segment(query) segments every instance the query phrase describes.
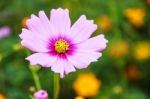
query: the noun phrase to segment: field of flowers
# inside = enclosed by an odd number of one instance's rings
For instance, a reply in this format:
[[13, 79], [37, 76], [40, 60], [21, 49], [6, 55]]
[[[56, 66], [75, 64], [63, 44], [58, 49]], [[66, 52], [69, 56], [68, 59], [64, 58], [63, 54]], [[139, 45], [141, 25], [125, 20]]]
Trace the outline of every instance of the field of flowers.
[[0, 99], [150, 99], [150, 12], [150, 0], [0, 0]]

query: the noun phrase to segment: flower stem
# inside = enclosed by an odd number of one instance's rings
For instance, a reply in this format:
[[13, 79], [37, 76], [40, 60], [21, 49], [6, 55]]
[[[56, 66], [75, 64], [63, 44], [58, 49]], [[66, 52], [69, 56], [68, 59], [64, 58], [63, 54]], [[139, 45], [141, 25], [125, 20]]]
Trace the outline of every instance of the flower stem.
[[109, 0], [108, 6], [110, 15], [112, 18], [113, 23], [114, 27], [113, 25], [113, 31], [112, 31], [114, 34], [113, 38], [116, 39], [116, 38], [120, 38], [121, 36], [121, 30], [119, 28], [120, 21], [119, 21], [121, 17], [119, 13], [120, 8], [119, 10], [118, 7], [117, 3], [116, 5], [117, 1], [117, 0]]
[[[29, 66], [29, 70], [30, 68], [34, 81], [37, 91], [38, 90], [42, 89], [41, 88], [41, 86], [38, 74], [37, 73], [37, 72], [40, 68], [34, 66], [34, 67], [30, 65]], [[27, 49], [26, 51], [26, 54], [29, 55], [30, 55], [30, 53]]]
[[35, 68], [30, 65], [29, 67], [32, 73], [32, 74], [36, 88], [38, 90], [42, 89], [41, 88], [40, 80], [39, 79], [39, 75], [38, 77], [37, 72], [36, 68]]
[[55, 73], [54, 74], [54, 99], [58, 99], [59, 97], [60, 86], [59, 85], [59, 74]]
[[32, 95], [29, 95], [30, 99], [34, 99]]

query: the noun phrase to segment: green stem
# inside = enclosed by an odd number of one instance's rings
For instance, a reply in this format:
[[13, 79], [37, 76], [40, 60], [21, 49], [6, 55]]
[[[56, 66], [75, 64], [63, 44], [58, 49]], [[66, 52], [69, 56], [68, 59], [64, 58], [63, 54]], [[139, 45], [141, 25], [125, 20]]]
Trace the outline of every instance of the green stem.
[[113, 29], [114, 37], [112, 38], [116, 38], [121, 37], [121, 32], [119, 28], [119, 24], [120, 20], [119, 22], [120, 19], [119, 10], [116, 3], [117, 3], [117, 0], [109, 0], [109, 1], [108, 5], [110, 14], [113, 21], [114, 27], [113, 25]]
[[59, 77], [60, 79], [59, 74], [54, 73], [54, 99], [58, 99], [59, 97], [60, 86], [59, 85]]
[[36, 88], [38, 90], [42, 89], [41, 88], [40, 80], [39, 79], [39, 75], [38, 77], [37, 72], [36, 68], [35, 68], [30, 65], [29, 67], [32, 73], [32, 74]]
[[34, 99], [32, 95], [29, 95], [30, 99]]
[[[118, 39], [119, 38], [121, 37], [121, 31], [119, 27], [119, 24], [121, 24], [120, 21], [122, 19], [119, 19], [123, 17], [121, 16], [120, 11], [123, 9], [118, 7], [117, 6], [117, 0], [110, 0], [110, 2], [108, 4], [109, 9], [110, 13], [111, 16], [114, 21], [113, 24], [114, 22], [115, 26], [113, 29], [115, 31], [113, 31], [115, 35], [113, 38], [114, 38], [114, 37]], [[128, 83], [126, 79], [127, 78], [122, 75], [124, 79], [123, 78], [123, 82], [127, 82], [125, 83], [123, 83], [123, 87], [124, 87], [128, 86], [126, 84]], [[123, 68], [118, 68], [122, 71]]]
[[[34, 81], [37, 91], [38, 90], [42, 89], [41, 88], [41, 86], [38, 74], [37, 75], [37, 71], [40, 69], [35, 67], [36, 66], [32, 67], [30, 64], [29, 66], [29, 70], [30, 68]], [[29, 55], [30, 55], [30, 53], [27, 49], [26, 51], [26, 54]]]

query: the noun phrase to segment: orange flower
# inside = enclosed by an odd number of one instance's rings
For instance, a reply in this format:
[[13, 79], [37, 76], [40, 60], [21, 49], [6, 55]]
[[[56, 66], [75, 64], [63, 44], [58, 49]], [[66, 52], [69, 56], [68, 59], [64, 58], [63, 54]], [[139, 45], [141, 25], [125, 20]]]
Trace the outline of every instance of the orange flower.
[[126, 10], [125, 11], [125, 15], [128, 19], [130, 23], [131, 22], [132, 25], [136, 27], [139, 27], [143, 25], [145, 16], [145, 12], [144, 9], [138, 8], [130, 8]]
[[83, 99], [85, 98], [81, 96], [77, 96], [77, 97], [74, 98], [76, 99]]
[[111, 28], [112, 27], [112, 23], [110, 19], [111, 18], [109, 18], [106, 16], [100, 16], [98, 20], [98, 25], [104, 32], [108, 32]]
[[28, 17], [24, 17], [22, 20], [21, 24], [23, 28], [24, 28], [28, 27], [26, 26], [26, 22], [29, 18]]
[[150, 5], [150, 0], [146, 0], [148, 5]]
[[140, 76], [140, 72], [138, 68], [137, 67], [133, 65], [129, 65], [128, 67], [127, 65], [126, 71], [126, 75], [129, 80], [138, 80]]
[[6, 99], [6, 97], [2, 94], [0, 94], [0, 99]]
[[119, 58], [125, 56], [128, 52], [129, 48], [128, 50], [128, 43], [124, 40], [117, 40], [119, 41], [112, 42], [112, 43], [108, 49], [108, 51], [109, 55], [115, 58]]
[[80, 96], [86, 97], [98, 95], [97, 94], [101, 85], [101, 82], [96, 78], [94, 74], [90, 73], [85, 73], [87, 74], [80, 74], [77, 78], [73, 84], [73, 87], [77, 94]]
[[149, 57], [150, 59], [150, 43], [146, 41], [141, 41], [143, 42], [138, 42], [140, 43], [135, 44], [133, 52], [134, 52], [134, 58], [140, 61], [147, 60]]

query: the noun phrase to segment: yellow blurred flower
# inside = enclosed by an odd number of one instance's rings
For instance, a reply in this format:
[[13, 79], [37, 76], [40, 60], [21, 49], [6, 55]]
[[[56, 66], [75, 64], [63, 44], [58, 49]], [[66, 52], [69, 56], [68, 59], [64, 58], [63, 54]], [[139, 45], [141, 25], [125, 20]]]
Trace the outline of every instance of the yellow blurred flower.
[[76, 8], [74, 4], [70, 2], [65, 2], [63, 6], [65, 6], [63, 7], [69, 9], [69, 11], [71, 11], [75, 9]]
[[1, 53], [0, 54], [0, 62], [1, 62], [3, 57]]
[[139, 27], [143, 25], [145, 16], [145, 12], [144, 9], [140, 8], [130, 8], [126, 10], [125, 11], [125, 15], [131, 23], [133, 25], [136, 27]]
[[113, 88], [115, 94], [118, 94], [122, 92], [123, 90], [121, 86], [118, 85]]
[[30, 86], [29, 88], [29, 92], [34, 93], [35, 93], [36, 89], [34, 86]]
[[15, 44], [14, 46], [13, 44], [13, 49], [16, 51], [22, 50], [24, 47], [20, 44]]
[[6, 97], [2, 94], [0, 94], [0, 99], [6, 99]]
[[22, 27], [24, 28], [28, 27], [26, 25], [26, 21], [30, 18], [28, 17], [24, 17], [21, 22]]
[[108, 51], [109, 55], [115, 58], [119, 58], [124, 56], [128, 53], [129, 49], [128, 48], [128, 43], [124, 40], [117, 40], [119, 41], [112, 42], [112, 43], [108, 49]]
[[112, 22], [109, 17], [105, 16], [100, 16], [98, 19], [98, 24], [99, 28], [101, 28], [104, 32], [108, 32], [112, 27]]
[[81, 96], [77, 96], [77, 97], [74, 98], [76, 99], [83, 99], [85, 98]]
[[98, 92], [101, 85], [101, 82], [97, 79], [95, 75], [91, 73], [87, 73], [85, 74], [80, 74], [77, 78], [73, 84], [73, 87], [76, 92], [79, 96], [90, 97], [88, 96], [93, 96], [97, 95]]
[[150, 43], [146, 41], [142, 41], [140, 42], [136, 44], [135, 44], [134, 48], [133, 52], [134, 50], [134, 55], [135, 59], [139, 60], [140, 61], [146, 60], [146, 59], [150, 58]]

